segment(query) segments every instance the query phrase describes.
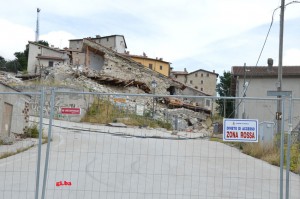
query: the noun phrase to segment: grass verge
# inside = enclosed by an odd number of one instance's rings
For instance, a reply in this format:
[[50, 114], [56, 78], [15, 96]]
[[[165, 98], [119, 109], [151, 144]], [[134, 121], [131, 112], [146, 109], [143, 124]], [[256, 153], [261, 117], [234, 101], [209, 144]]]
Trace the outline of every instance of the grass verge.
[[26, 148], [17, 149], [17, 151], [13, 152], [6, 152], [0, 155], [0, 159], [3, 159], [16, 154], [26, 151], [33, 147], [35, 145], [30, 145], [32, 146], [24, 147]]
[[164, 128], [170, 130], [172, 129], [172, 125], [169, 123], [164, 121], [156, 120], [152, 119], [149, 112], [145, 112], [144, 116], [135, 115], [137, 114], [131, 112], [127, 109], [123, 107], [118, 107], [114, 105], [114, 104], [107, 100], [99, 99], [95, 99], [93, 104], [89, 107], [87, 112], [83, 118], [82, 118], [81, 122], [85, 122], [94, 123], [104, 124], [116, 122], [121, 122], [127, 125], [132, 126], [148, 126], [154, 128]]
[[[23, 135], [22, 134], [22, 139], [31, 138], [37, 138], [39, 137], [39, 133], [37, 124], [34, 124], [29, 127], [26, 128]], [[5, 152], [0, 155], [0, 159], [6, 158], [13, 155], [26, 151], [35, 146], [33, 143], [32, 145], [22, 148], [17, 149], [16, 151], [10, 152]], [[48, 141], [47, 137], [43, 135], [42, 138], [42, 144], [44, 144], [48, 142]], [[0, 146], [2, 142], [3, 141], [0, 141]]]
[[[230, 142], [223, 142], [223, 140], [222, 139], [213, 137], [209, 140], [211, 141], [215, 141], [223, 143], [239, 149], [241, 152], [251, 156], [265, 161], [271, 164], [271, 165], [280, 166], [280, 151], [278, 147], [276, 147], [276, 144], [271, 144], [273, 143], [268, 144], [256, 143], [252, 143]], [[290, 170], [295, 173], [300, 174], [300, 143], [295, 143], [291, 145], [290, 160]], [[285, 144], [285, 153], [284, 162], [286, 162], [286, 156], [287, 144]]]

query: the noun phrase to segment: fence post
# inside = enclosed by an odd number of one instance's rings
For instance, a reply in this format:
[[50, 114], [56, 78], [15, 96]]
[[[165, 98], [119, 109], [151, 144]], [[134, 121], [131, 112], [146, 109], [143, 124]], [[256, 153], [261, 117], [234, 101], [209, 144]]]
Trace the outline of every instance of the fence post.
[[287, 145], [288, 143], [287, 149], [286, 172], [286, 199], [289, 199], [289, 181], [290, 165], [290, 157], [291, 141], [292, 124], [292, 96], [290, 96], [289, 101], [289, 122], [288, 126], [289, 124], [288, 134], [288, 138]]
[[175, 124], [174, 127], [175, 125], [175, 130], [178, 131], [178, 115], [175, 115]]
[[226, 98], [224, 98], [223, 103], [223, 117], [226, 118]]
[[39, 189], [40, 171], [41, 154], [42, 136], [43, 132], [42, 131], [43, 125], [43, 121], [44, 97], [44, 87], [42, 87], [40, 97], [40, 107], [39, 118], [40, 116], [39, 125], [39, 132], [38, 149], [37, 166], [36, 184], [35, 199], [38, 199]]
[[47, 178], [48, 167], [49, 157], [50, 147], [51, 139], [52, 123], [54, 112], [54, 107], [55, 95], [55, 91], [53, 87], [51, 91], [50, 108], [49, 124], [48, 131], [47, 145], [46, 154], [45, 164], [44, 173], [43, 183], [42, 192], [42, 199], [46, 198], [45, 197], [46, 182]]
[[284, 153], [284, 124], [285, 108], [284, 104], [285, 98], [286, 97], [282, 96], [281, 101], [282, 116], [281, 121], [281, 134], [280, 151], [280, 199], [283, 199], [283, 175]]

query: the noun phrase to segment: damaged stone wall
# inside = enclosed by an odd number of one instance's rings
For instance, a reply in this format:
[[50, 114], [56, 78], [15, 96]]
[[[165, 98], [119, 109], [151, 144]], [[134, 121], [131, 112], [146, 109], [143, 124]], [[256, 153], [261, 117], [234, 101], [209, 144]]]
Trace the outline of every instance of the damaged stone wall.
[[87, 48], [91, 48], [100, 53], [104, 53], [104, 66], [102, 71], [94, 71], [100, 75], [107, 75], [126, 80], [134, 80], [143, 82], [147, 84], [151, 89], [151, 81], [154, 80], [157, 82], [157, 86], [155, 90], [156, 94], [161, 94], [168, 95], [171, 93], [167, 89], [171, 86], [175, 86], [179, 87], [182, 85], [174, 83], [171, 79], [160, 74], [150, 69], [146, 68], [142, 65], [136, 62], [131, 59], [121, 55], [117, 53], [110, 49], [104, 47], [94, 42], [84, 38], [83, 43], [83, 51], [86, 51]]
[[[81, 92], [86, 91], [81, 89], [75, 89], [63, 87], [56, 87], [55, 89], [62, 92], [63, 91], [67, 93], [58, 93], [55, 95], [54, 108], [54, 119], [60, 119], [75, 122], [79, 122], [86, 112], [88, 108], [89, 104], [91, 104], [94, 100], [93, 96], [89, 95], [85, 95], [69, 93], [67, 92]], [[50, 105], [51, 91], [52, 87], [50, 86], [30, 85], [32, 86], [15, 86], [23, 92], [41, 91], [43, 86], [45, 90], [45, 103], [43, 107], [43, 113], [44, 117], [49, 118], [50, 116], [51, 107]], [[29, 115], [39, 117], [41, 105], [40, 107], [40, 95], [32, 95], [29, 104]], [[61, 114], [61, 107], [74, 108], [81, 108], [81, 115], [65, 115]]]

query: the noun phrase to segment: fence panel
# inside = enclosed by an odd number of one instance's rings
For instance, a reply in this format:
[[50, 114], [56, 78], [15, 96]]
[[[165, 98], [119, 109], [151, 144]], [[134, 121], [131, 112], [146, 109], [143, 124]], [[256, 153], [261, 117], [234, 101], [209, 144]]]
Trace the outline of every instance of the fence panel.
[[[300, 107], [300, 98], [292, 99], [291, 115], [292, 129], [290, 143], [291, 141], [290, 153], [289, 151], [290, 157], [290, 170], [294, 172], [292, 174], [290, 171], [291, 175], [294, 175], [294, 173], [298, 173], [298, 179], [296, 178], [287, 178], [289, 181], [286, 183], [300, 187], [299, 179], [300, 173], [300, 111], [299, 113]], [[289, 194], [291, 197], [297, 195], [297, 191], [295, 190], [290, 186], [290, 189]], [[298, 193], [300, 192], [298, 188]]]
[[[52, 140], [49, 144], [50, 155], [48, 164], [45, 191], [45, 198], [164, 198], [261, 198], [279, 198], [279, 167], [275, 165], [279, 162], [278, 148], [272, 146], [272, 138], [270, 144], [262, 140], [255, 144], [222, 142], [222, 134], [214, 131], [214, 126], [223, 120], [216, 115], [216, 101], [221, 99], [205, 97], [178, 96], [174, 97], [141, 95], [63, 92], [55, 92], [52, 126]], [[276, 123], [275, 116], [276, 100], [258, 99], [226, 99], [224, 103], [226, 111], [237, 118], [258, 119], [259, 123], [266, 122]], [[300, 178], [298, 174], [290, 172], [290, 198], [300, 198]], [[227, 108], [232, 105], [232, 109]]]
[[[10, 87], [1, 84], [1, 90], [6, 92], [0, 92], [0, 175], [0, 198], [10, 199], [25, 198], [31, 198], [29, 199], [37, 198], [39, 181], [39, 168], [40, 159], [38, 158], [40, 153], [39, 136], [39, 131], [41, 128], [41, 119], [39, 110], [33, 108], [43, 107], [40, 100], [39, 100], [34, 103], [34, 99], [40, 99], [42, 95], [42, 92], [33, 93], [26, 93], [18, 92]], [[34, 118], [33, 119], [32, 115], [39, 116]]]

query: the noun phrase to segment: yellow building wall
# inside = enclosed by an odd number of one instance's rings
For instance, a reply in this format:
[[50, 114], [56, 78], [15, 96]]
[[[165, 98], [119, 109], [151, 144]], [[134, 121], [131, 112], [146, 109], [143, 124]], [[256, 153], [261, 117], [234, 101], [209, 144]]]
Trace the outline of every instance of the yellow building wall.
[[132, 57], [130, 58], [137, 62], [145, 66], [146, 67], [151, 69], [150, 66], [151, 63], [152, 65], [152, 70], [156, 71], [157, 72], [166, 76], [169, 76], [170, 72], [170, 64], [167, 62], [162, 61], [157, 59], [153, 59], [145, 57]]

